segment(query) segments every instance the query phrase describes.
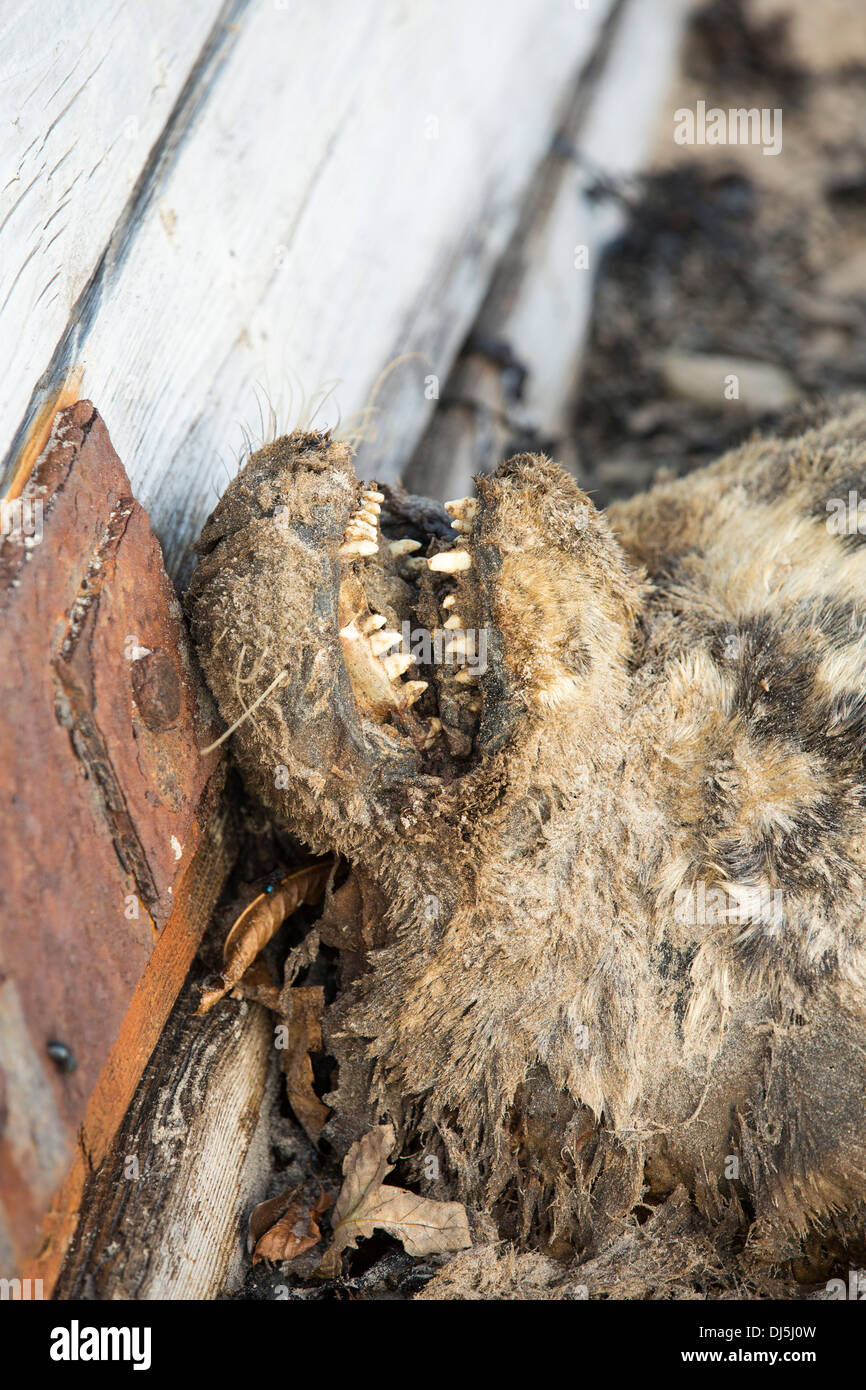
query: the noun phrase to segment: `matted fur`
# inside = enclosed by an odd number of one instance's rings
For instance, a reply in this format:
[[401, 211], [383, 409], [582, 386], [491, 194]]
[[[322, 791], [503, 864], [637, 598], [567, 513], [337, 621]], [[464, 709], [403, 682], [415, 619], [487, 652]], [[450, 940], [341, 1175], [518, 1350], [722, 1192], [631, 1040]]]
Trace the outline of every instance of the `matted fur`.
[[[412, 723], [377, 718], [356, 698], [338, 640], [340, 587], [353, 584], [391, 624], [437, 614], [433, 577], [412, 578], [388, 552], [347, 563], [338, 548], [360, 494], [347, 446], [299, 431], [253, 455], [206, 525], [188, 603], [203, 668], [226, 721], [233, 724], [282, 669], [286, 677], [233, 734], [233, 751], [251, 789], [313, 849], [345, 855], [362, 890], [382, 905], [365, 970], [330, 1011], [330, 1044], [354, 1079], [369, 1076], [368, 1121], [387, 1116], [444, 1160], [440, 1189], [494, 1215], [502, 1234], [564, 1259], [604, 1248], [643, 1193], [656, 1201], [683, 1185], [705, 1217], [751, 1221], [768, 1259], [790, 1253], [811, 1222], [853, 1222], [866, 1189], [864, 1004], [866, 1000], [866, 548], [860, 535], [833, 535], [827, 525], [827, 501], [866, 487], [866, 403], [853, 398], [793, 438], [755, 439], [710, 467], [599, 514], [573, 480], [543, 457], [518, 456], [478, 481], [470, 576], [455, 582], [461, 608], [490, 634], [490, 667], [479, 683], [482, 708], [473, 723], [436, 672], [439, 714], [458, 711], [432, 753]], [[411, 522], [433, 552], [450, 544], [434, 506], [391, 496], [383, 520]]]

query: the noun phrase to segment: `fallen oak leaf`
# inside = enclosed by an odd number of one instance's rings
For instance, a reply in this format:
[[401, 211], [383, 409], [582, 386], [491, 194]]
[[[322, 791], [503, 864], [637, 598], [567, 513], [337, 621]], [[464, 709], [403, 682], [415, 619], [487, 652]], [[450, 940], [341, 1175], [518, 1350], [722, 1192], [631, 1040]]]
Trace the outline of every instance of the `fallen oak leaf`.
[[417, 1256], [438, 1253], [449, 1253], [468, 1248], [472, 1243], [465, 1209], [461, 1203], [427, 1199], [401, 1188], [384, 1184], [383, 1179], [394, 1167], [387, 1159], [396, 1142], [394, 1127], [389, 1124], [376, 1127], [351, 1146], [343, 1163], [344, 1182], [332, 1216], [333, 1242], [316, 1271], [320, 1277], [333, 1278], [339, 1273], [341, 1252], [379, 1229], [401, 1241], [408, 1254]]
[[[313, 1090], [314, 1075], [310, 1052], [322, 1051], [321, 1019], [324, 1008], [324, 990], [320, 985], [283, 989], [280, 1000], [286, 1011], [282, 1026], [287, 1030], [281, 1065], [286, 1077], [287, 1096], [295, 1114], [313, 1143], [317, 1143], [330, 1112]], [[282, 1041], [278, 1024], [277, 1045]]]
[[303, 904], [316, 902], [322, 895], [333, 866], [333, 859], [328, 859], [289, 874], [271, 891], [266, 891], [256, 897], [238, 917], [230, 930], [223, 947], [224, 963], [219, 985], [203, 991], [197, 1012], [198, 1016], [206, 1013], [239, 981], [253, 961], [287, 918]]
[[279, 1196], [259, 1204], [251, 1214], [249, 1226], [250, 1240], [255, 1242], [252, 1259], [254, 1265], [264, 1260], [275, 1262], [289, 1261], [311, 1249], [321, 1240], [321, 1233], [316, 1219], [330, 1207], [333, 1198], [323, 1190], [314, 1205], [296, 1199], [300, 1187], [288, 1190]]

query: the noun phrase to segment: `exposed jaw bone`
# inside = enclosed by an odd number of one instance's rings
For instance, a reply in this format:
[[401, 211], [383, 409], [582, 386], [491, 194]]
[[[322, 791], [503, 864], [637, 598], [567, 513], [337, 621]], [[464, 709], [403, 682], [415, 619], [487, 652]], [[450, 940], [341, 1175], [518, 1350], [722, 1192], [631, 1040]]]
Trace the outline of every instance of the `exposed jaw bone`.
[[379, 718], [401, 707], [401, 700], [380, 660], [372, 651], [369, 637], [354, 619], [340, 629], [339, 635], [345, 667], [357, 702]]
[[401, 640], [401, 633], [394, 631], [378, 631], [387, 621], [382, 615], [375, 614], [353, 618], [338, 630], [343, 658], [356, 701], [360, 706], [379, 719], [390, 713], [409, 710], [429, 686], [423, 681], [402, 681], [401, 676], [414, 663], [411, 655], [404, 653], [380, 654]]

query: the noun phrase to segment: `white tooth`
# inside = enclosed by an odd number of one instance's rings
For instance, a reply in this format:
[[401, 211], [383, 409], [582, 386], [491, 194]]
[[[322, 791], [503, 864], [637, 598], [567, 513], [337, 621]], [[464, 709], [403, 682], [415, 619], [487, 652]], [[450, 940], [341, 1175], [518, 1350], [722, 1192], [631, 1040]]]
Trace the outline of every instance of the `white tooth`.
[[381, 492], [372, 487], [362, 491], [362, 499], [366, 502], [372, 502], [380, 504], [385, 500], [385, 495]]
[[428, 687], [428, 682], [415, 680], [406, 682], [403, 688], [405, 693], [407, 705], [413, 705]]
[[364, 507], [356, 513], [358, 519], [366, 521], [374, 527], [378, 525], [379, 519], [379, 509], [377, 504], [375, 509], [371, 506]]
[[446, 511], [453, 517], [457, 517], [468, 520], [470, 524], [477, 511], [477, 499], [467, 497], [445, 502], [444, 506]]
[[462, 668], [455, 673], [454, 678], [456, 682], [463, 684], [474, 684], [477, 679], [477, 675], [472, 671]]
[[441, 605], [443, 609], [450, 609], [456, 604], [457, 598], [455, 594], [450, 594], [444, 598]]
[[432, 717], [429, 721], [429, 725], [428, 732], [423, 745], [425, 749], [431, 748], [435, 742], [442, 730], [442, 723], [440, 719], [436, 717]]
[[382, 658], [382, 663], [390, 679], [395, 680], [407, 670], [413, 663], [414, 659], [411, 654], [405, 653], [397, 653]]
[[389, 548], [391, 555], [397, 557], [410, 554], [415, 551], [421, 548], [421, 543], [412, 539], [407, 538], [389, 542]]
[[462, 629], [463, 625], [463, 618], [455, 614], [447, 619], [444, 624], [444, 628], [448, 630]]
[[371, 539], [377, 539], [377, 528], [365, 520], [355, 517], [350, 520], [346, 529], [346, 535], [350, 536], [354, 534], [360, 537]]
[[369, 634], [385, 626], [387, 620], [384, 615], [374, 614], [364, 620], [361, 625], [361, 631], [365, 634]]
[[445, 654], [466, 654], [467, 650], [467, 635], [461, 634], [453, 637], [445, 648]]
[[339, 630], [339, 636], [344, 639], [353, 640], [357, 640], [361, 635], [353, 619], [351, 622]]
[[439, 553], [427, 561], [430, 571], [444, 573], [453, 573], [469, 569], [472, 564], [472, 559], [468, 550], [459, 550]]
[[344, 557], [349, 557], [354, 555], [369, 556], [377, 553], [378, 549], [378, 545], [374, 540], [366, 539], [352, 539], [339, 546], [339, 554]]
[[375, 655], [380, 655], [387, 651], [402, 641], [402, 636], [400, 632], [393, 630], [387, 630], [376, 633], [370, 637], [370, 647]]
[[463, 521], [455, 519], [452, 523], [453, 529], [462, 534], [470, 534], [472, 530], [472, 523], [467, 521]]

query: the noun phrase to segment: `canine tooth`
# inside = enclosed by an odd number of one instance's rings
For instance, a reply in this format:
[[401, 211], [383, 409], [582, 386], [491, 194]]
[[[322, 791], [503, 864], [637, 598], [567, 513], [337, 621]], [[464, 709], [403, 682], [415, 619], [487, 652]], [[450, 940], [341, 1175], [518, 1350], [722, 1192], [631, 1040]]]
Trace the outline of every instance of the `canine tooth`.
[[464, 634], [460, 634], [453, 637], [445, 648], [445, 654], [466, 654], [467, 650], [467, 638]]
[[413, 705], [428, 687], [428, 682], [417, 680], [405, 682], [403, 689], [405, 693], [407, 705]]
[[407, 670], [413, 663], [414, 658], [408, 653], [396, 653], [382, 658], [382, 663], [390, 679], [395, 680]]
[[376, 633], [370, 637], [370, 647], [375, 655], [380, 655], [389, 650], [402, 640], [402, 636], [400, 632], [395, 630], [386, 630]]
[[455, 594], [448, 594], [443, 600], [441, 605], [443, 609], [450, 609], [456, 604], [457, 598]]
[[408, 538], [390, 542], [389, 549], [392, 556], [397, 557], [410, 554], [415, 551], [421, 548], [421, 543]]
[[461, 629], [463, 626], [463, 618], [455, 614], [447, 619], [444, 624], [444, 628], [447, 630]]
[[455, 573], [469, 569], [472, 564], [472, 558], [468, 550], [442, 552], [428, 559], [427, 563], [431, 571], [442, 573]]
[[363, 490], [361, 495], [364, 501], [373, 502], [381, 504], [385, 499], [385, 495], [380, 491], [371, 487]]
[[373, 614], [363, 620], [361, 627], [361, 631], [367, 635], [385, 626], [387, 620], [385, 616], [380, 614]]
[[377, 553], [378, 549], [378, 545], [375, 540], [360, 538], [362, 539], [350, 539], [339, 547], [339, 554], [344, 557], [349, 557], [354, 555], [369, 556]]
[[454, 680], [459, 683], [464, 684], [474, 684], [477, 679], [477, 675], [472, 671], [465, 668], [462, 668], [455, 673]]

